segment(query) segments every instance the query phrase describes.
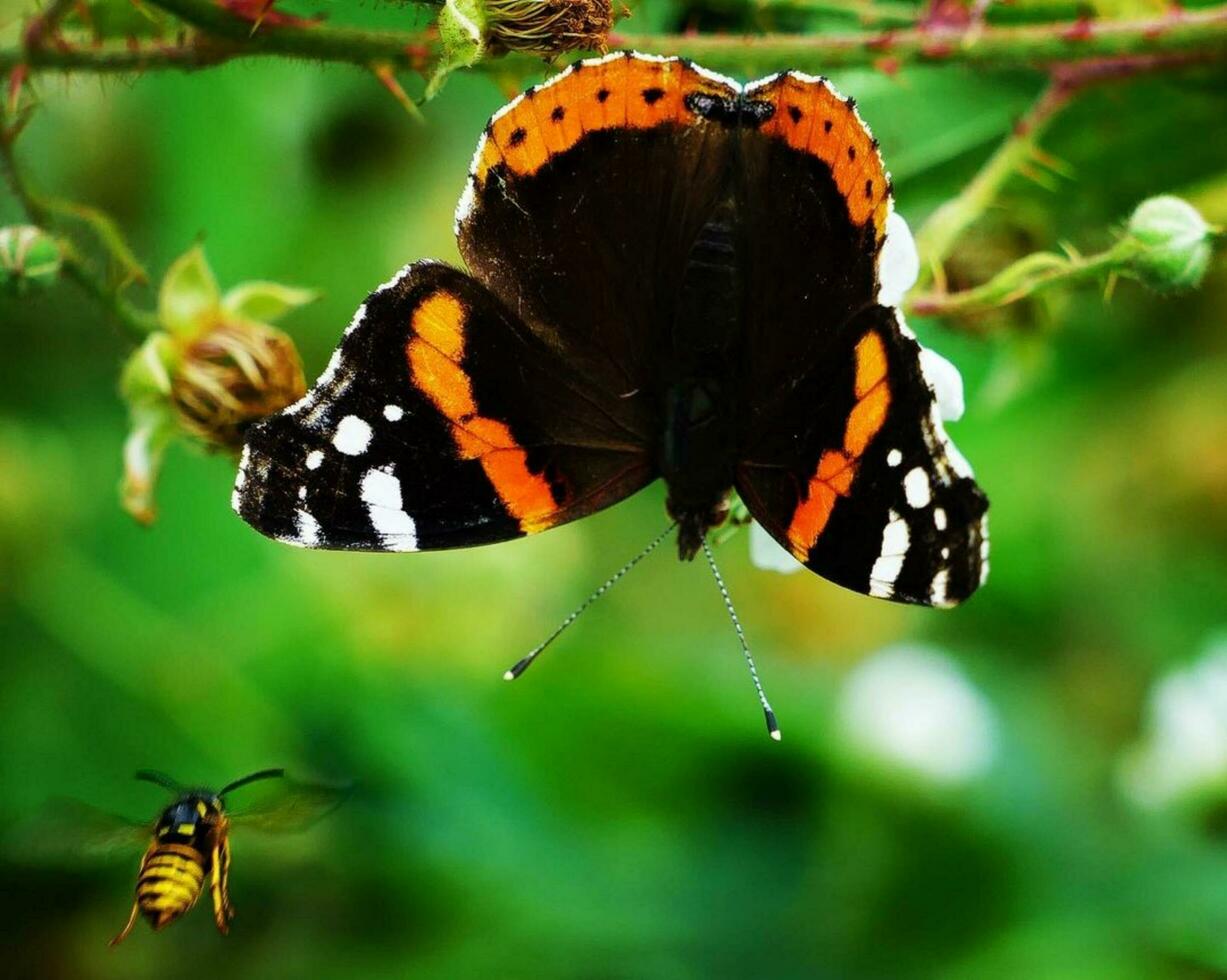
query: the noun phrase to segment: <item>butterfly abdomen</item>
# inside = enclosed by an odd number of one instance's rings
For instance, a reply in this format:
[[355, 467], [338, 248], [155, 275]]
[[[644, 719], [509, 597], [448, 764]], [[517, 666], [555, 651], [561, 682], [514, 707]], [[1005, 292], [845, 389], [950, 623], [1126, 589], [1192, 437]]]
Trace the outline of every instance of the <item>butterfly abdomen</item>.
[[200, 896], [206, 875], [209, 870], [208, 859], [196, 848], [186, 843], [153, 844], [143, 860], [136, 888], [137, 902], [141, 912], [155, 930], [163, 928], [191, 909]]

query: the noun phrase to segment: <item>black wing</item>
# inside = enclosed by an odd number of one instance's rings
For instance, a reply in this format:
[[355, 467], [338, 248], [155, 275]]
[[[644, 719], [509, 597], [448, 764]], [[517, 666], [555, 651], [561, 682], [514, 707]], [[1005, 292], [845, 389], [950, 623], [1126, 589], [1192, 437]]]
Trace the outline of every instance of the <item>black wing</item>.
[[788, 438], [763, 439], [758, 453], [739, 465], [737, 488], [750, 512], [776, 540], [810, 568], [831, 581], [864, 594], [917, 604], [947, 606], [969, 597], [988, 574], [987, 500], [972, 478], [971, 470], [945, 434], [933, 394], [921, 369], [919, 345], [901, 325], [892, 309], [874, 306], [847, 323], [841, 332], [850, 356], [808, 374], [779, 405], [777, 426], [787, 426]]
[[584, 354], [593, 385], [632, 401], [652, 390], [675, 321], [683, 269], [693, 244], [726, 182], [733, 142], [731, 128], [694, 112], [695, 98], [704, 97], [725, 105], [738, 97], [738, 86], [678, 59], [622, 53], [578, 63], [510, 104], [493, 118], [478, 147], [457, 216], [458, 245], [470, 269], [540, 334], [565, 351]]
[[841, 98], [825, 80], [790, 72], [746, 86], [744, 101], [770, 105], [763, 124], [741, 129], [750, 319], [743, 401], [748, 406], [737, 486], [746, 506], [773, 537], [811, 569], [841, 585], [869, 595], [927, 605], [953, 605], [970, 595], [987, 575], [986, 501], [964, 460], [945, 435], [933, 393], [921, 370], [920, 348], [895, 311], [879, 305], [877, 269], [891, 206], [891, 188], [874, 141], [850, 100]]
[[407, 551], [459, 547], [505, 540], [574, 520], [625, 497], [652, 479], [652, 469], [638, 432], [644, 426], [634, 403], [599, 391], [478, 281], [441, 263], [416, 263], [370, 296], [358, 311], [323, 376], [299, 403], [255, 426], [246, 440], [233, 498], [234, 510], [256, 529], [273, 538], [306, 547], [376, 551]]

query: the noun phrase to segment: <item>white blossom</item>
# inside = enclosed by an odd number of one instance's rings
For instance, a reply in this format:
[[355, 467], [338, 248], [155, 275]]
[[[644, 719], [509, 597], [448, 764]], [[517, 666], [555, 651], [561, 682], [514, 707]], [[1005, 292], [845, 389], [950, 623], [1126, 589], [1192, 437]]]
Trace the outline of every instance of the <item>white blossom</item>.
[[1122, 789], [1142, 806], [1157, 808], [1217, 785], [1227, 786], [1227, 636], [1211, 643], [1203, 657], [1185, 667], [1170, 672], [1155, 685], [1148, 698], [1146, 710], [1147, 723], [1144, 737], [1124, 757], [1119, 772]]
[[984, 774], [992, 765], [997, 751], [997, 722], [992, 704], [966, 677], [952, 658], [932, 648], [915, 645], [901, 645], [882, 650], [857, 665], [846, 678], [839, 700], [837, 716], [839, 730], [847, 745], [855, 752], [873, 760], [911, 772], [926, 781], [945, 786], [961, 785]]

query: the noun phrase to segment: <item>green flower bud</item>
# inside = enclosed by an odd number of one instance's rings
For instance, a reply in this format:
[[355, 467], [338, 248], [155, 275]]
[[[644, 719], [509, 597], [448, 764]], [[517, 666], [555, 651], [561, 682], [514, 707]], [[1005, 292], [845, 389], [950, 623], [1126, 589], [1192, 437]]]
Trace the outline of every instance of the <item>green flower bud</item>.
[[1207, 269], [1212, 252], [1213, 231], [1194, 207], [1176, 196], [1164, 195], [1145, 200], [1133, 213], [1127, 227], [1128, 232], [1142, 247], [1131, 262], [1131, 271], [1144, 283], [1159, 292], [1172, 292], [1194, 288], [1199, 285]]
[[61, 269], [63, 256], [61, 248], [57, 241], [44, 231], [36, 227], [27, 225], [0, 228], [0, 286], [15, 290], [23, 289], [30, 285], [47, 287], [57, 279]]

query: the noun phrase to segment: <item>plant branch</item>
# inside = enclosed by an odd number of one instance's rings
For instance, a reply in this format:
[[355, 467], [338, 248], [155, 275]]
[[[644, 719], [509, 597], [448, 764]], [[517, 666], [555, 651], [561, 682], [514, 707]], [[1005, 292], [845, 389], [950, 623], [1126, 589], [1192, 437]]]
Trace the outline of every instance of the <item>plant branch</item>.
[[[100, 276], [94, 272], [70, 240], [61, 240], [64, 274], [73, 280], [135, 338], [142, 339], [157, 326], [155, 316], [130, 304]], [[47, 229], [55, 213], [73, 213], [78, 217], [89, 222], [99, 231], [97, 219], [102, 213], [84, 208], [88, 215], [60, 202], [48, 202], [33, 191], [25, 181], [13, 150], [14, 131], [0, 132], [0, 164], [17, 200], [31, 223]], [[105, 224], [111, 220], [103, 215]], [[123, 251], [130, 256], [124, 244]]]
[[1053, 120], [1071, 101], [1075, 88], [1064, 82], [1055, 81], [1049, 85], [971, 181], [954, 197], [942, 204], [916, 233], [916, 244], [921, 257], [921, 274], [919, 286], [923, 287], [931, 280], [965, 230], [990, 206], [1007, 180], [1031, 159], [1038, 148], [1038, 140]]
[[[906, 311], [917, 316], [956, 318], [974, 317], [1060, 285], [1066, 285], [1098, 278], [1106, 274], [1125, 271], [1144, 248], [1135, 238], [1125, 236], [1109, 249], [1092, 256], [1063, 256], [1052, 253], [1036, 253], [1016, 261], [987, 282], [970, 289], [953, 293], [938, 292], [914, 295], [907, 301]], [[972, 332], [983, 332], [983, 328], [965, 324]]]
[[[682, 55], [724, 70], [754, 73], [787, 66], [817, 72], [838, 68], [882, 64], [960, 64], [986, 69], [1047, 68], [1058, 65], [1091, 65], [1116, 59], [1145, 58], [1156, 68], [1227, 58], [1227, 4], [1196, 11], [1177, 11], [1153, 17], [1095, 21], [1071, 20], [1018, 26], [974, 25], [967, 28], [916, 27], [902, 30], [837, 32], [812, 35], [770, 34], [748, 36], [611, 34], [610, 45], [654, 53]], [[378, 61], [399, 69], [425, 70], [438, 55], [438, 42], [432, 31], [372, 31], [315, 23], [262, 25], [253, 34], [252, 23], [207, 0], [153, 0], [154, 4], [200, 32], [180, 46], [157, 46], [130, 51], [117, 45], [84, 48], [68, 45], [0, 48], [0, 71], [25, 63], [31, 71], [121, 72], [162, 68], [195, 69], [240, 57], [283, 56], [366, 66]], [[479, 70], [539, 72], [540, 61], [521, 55], [479, 63]]]

